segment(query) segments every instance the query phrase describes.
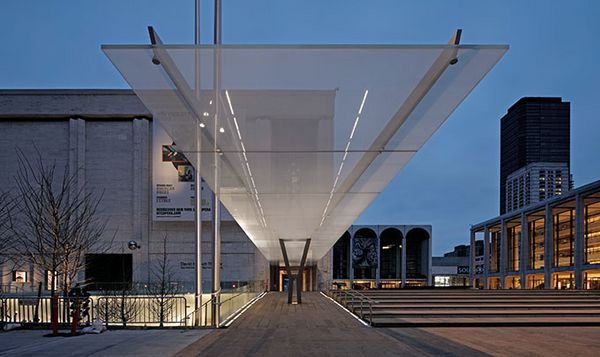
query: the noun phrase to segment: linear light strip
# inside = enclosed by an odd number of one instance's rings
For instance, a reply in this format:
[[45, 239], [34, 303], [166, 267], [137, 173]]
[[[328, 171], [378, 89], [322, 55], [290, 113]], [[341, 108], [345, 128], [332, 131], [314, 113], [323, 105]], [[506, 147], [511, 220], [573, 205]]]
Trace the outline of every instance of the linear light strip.
[[319, 226], [322, 226], [325, 220], [327, 212], [329, 208], [331, 202], [341, 174], [344, 164], [346, 160], [351, 143], [363, 111], [364, 107], [368, 94], [368, 89], [366, 89], [363, 96], [359, 109], [352, 128], [347, 144], [344, 151], [344, 155], [341, 162], [335, 179], [326, 205], [323, 212], [321, 221]]
[[229, 326], [255, 303], [267, 294], [267, 292], [262, 292], [262, 293], [244, 305], [233, 314], [224, 322], [222, 326], [227, 327]]
[[258, 193], [257, 187], [254, 179], [252, 173], [246, 153], [246, 149], [244, 144], [239, 126], [235, 114], [230, 96], [227, 89], [225, 91], [226, 97], [230, 111], [233, 117], [234, 124], [236, 129], [237, 135], [241, 144], [242, 152], [246, 167], [251, 182], [254, 195], [256, 199], [256, 203], [260, 211], [261, 217], [261, 222], [266, 229], [266, 225], [267, 226], [264, 212]]
[[325, 297], [333, 302], [344, 310], [349, 314], [356, 319], [362, 324], [367, 327], [371, 327], [368, 323], [359, 318], [359, 317], [330, 297], [325, 294], [321, 291], [320, 293]]

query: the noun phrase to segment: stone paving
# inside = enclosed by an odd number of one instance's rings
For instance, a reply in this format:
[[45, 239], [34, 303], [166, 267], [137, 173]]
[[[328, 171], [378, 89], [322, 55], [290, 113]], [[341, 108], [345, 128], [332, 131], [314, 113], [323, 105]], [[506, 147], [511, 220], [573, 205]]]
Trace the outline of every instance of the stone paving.
[[112, 330], [96, 335], [83, 335], [71, 337], [43, 337], [50, 332], [46, 330], [17, 330], [6, 332], [0, 332], [0, 356], [126, 356], [169, 356], [212, 331], [207, 329], [189, 330], [177, 330]]
[[227, 329], [170, 330], [116, 330], [97, 335], [47, 338], [42, 336], [48, 331], [13, 331], [0, 333], [0, 356], [234, 356], [452, 356], [600, 356], [600, 327], [512, 327], [408, 328], [372, 328], [364, 325], [333, 302], [319, 293], [304, 293], [302, 305], [288, 305], [285, 293], [269, 293], [251, 307]]
[[330, 300], [318, 293], [304, 293], [302, 305], [287, 305], [285, 293], [269, 293], [232, 324], [230, 328], [215, 331], [180, 351], [176, 356], [400, 356], [482, 356], [486, 355], [507, 356], [565, 356], [569, 355], [600, 356], [600, 327], [501, 328], [374, 328], [366, 327]]

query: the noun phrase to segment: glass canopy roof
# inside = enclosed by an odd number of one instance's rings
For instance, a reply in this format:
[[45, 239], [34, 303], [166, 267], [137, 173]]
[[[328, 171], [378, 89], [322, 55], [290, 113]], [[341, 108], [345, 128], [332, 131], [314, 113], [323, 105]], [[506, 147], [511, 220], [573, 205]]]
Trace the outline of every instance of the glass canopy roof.
[[192, 162], [200, 155], [200, 173], [212, 190], [219, 192], [223, 204], [267, 259], [274, 261], [282, 259], [279, 239], [285, 239], [290, 260], [299, 262], [305, 239], [312, 238], [308, 258], [313, 261], [321, 258], [501, 58], [509, 47], [504, 45], [348, 46], [201, 46], [157, 45], [153, 46], [105, 45], [102, 49], [158, 121]]

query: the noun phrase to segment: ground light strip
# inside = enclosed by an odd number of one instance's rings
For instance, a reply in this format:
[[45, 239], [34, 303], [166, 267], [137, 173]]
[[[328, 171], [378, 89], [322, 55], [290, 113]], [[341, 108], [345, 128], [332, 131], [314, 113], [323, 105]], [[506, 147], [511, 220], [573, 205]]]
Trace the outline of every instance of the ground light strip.
[[263, 292], [240, 308], [220, 326], [225, 327], [226, 327], [230, 326], [233, 322], [247, 310], [255, 303], [259, 300], [265, 295], [267, 294], [267, 292]]
[[361, 319], [356, 315], [339, 303], [335, 300], [330, 297], [324, 293], [322, 292], [320, 292], [322, 295], [336, 304], [344, 310], [349, 314], [356, 319], [365, 326], [370, 327], [371, 327], [368, 323]]

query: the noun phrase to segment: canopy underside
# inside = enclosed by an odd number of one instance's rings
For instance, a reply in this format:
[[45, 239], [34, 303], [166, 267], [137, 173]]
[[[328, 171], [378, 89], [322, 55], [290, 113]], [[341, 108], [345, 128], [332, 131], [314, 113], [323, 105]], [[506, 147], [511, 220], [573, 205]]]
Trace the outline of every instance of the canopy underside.
[[140, 46], [106, 45], [103, 50], [154, 116], [192, 163], [200, 156], [200, 173], [211, 188], [219, 192], [222, 203], [268, 260], [281, 260], [280, 239], [284, 239], [291, 262], [300, 260], [305, 239], [311, 238], [308, 260], [319, 260], [439, 127], [507, 51], [507, 46], [476, 46], [454, 45], [425, 46]]

